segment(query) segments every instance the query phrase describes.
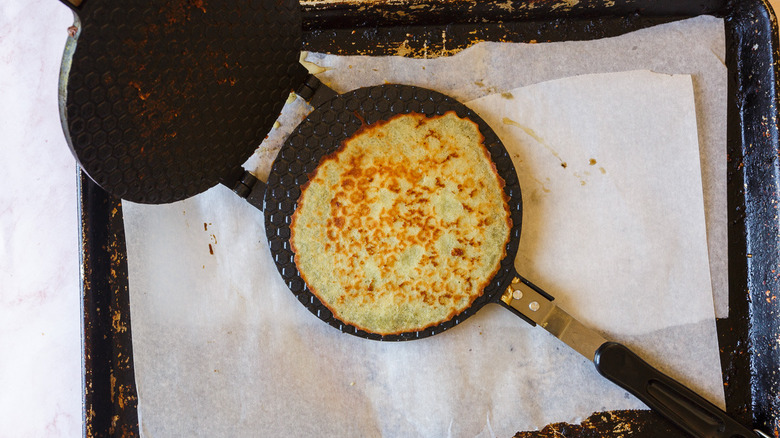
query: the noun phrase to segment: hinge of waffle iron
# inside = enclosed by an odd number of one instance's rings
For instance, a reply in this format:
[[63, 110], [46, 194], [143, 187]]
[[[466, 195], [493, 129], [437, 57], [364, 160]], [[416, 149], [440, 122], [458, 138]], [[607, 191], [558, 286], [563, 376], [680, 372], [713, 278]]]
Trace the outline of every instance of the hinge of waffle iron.
[[263, 202], [266, 184], [251, 173], [240, 167], [238, 167], [220, 181], [235, 193], [246, 200], [261, 211], [263, 208]]
[[301, 86], [296, 90], [296, 94], [306, 100], [315, 108], [338, 95], [335, 91], [325, 85], [315, 76], [310, 74]]

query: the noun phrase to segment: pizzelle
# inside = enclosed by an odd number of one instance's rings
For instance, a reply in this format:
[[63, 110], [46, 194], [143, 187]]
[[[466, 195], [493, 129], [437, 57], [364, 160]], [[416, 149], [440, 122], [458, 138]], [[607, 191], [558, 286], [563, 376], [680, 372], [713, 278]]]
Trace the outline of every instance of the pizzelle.
[[431, 118], [416, 113], [399, 115], [385, 121], [366, 126], [344, 142], [337, 151], [323, 159], [302, 190], [291, 224], [291, 243], [299, 272], [309, 288], [338, 319], [365, 331], [384, 335], [416, 331], [447, 321], [470, 306], [497, 272], [509, 237], [511, 221], [501, 178], [496, 172], [476, 123], [449, 113]]

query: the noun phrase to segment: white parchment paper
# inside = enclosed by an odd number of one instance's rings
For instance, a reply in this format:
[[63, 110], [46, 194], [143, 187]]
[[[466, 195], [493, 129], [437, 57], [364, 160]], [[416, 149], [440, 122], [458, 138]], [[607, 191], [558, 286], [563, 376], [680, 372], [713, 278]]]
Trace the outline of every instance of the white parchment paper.
[[[285, 287], [267, 249], [262, 214], [224, 188], [218, 187], [188, 200], [159, 207], [124, 203], [130, 279], [134, 355], [142, 431], [145, 436], [508, 436], [556, 421], [577, 421], [595, 411], [644, 407], [635, 399], [599, 376], [592, 364], [542, 330], [532, 328], [502, 308], [491, 304], [457, 327], [432, 338], [402, 343], [379, 343], [342, 334], [308, 312]], [[524, 190], [525, 210], [518, 269], [557, 297], [563, 307], [612, 338], [626, 343], [657, 367], [693, 387], [715, 403], [723, 404], [708, 264], [700, 162], [701, 120], [696, 76], [631, 72], [568, 78], [521, 88], [494, 89], [500, 93], [468, 103], [491, 125], [510, 150]], [[263, 174], [280, 138], [307, 109], [299, 100], [287, 106], [282, 120], [253, 160]], [[641, 32], [679, 33], [680, 40], [691, 39], [682, 23]], [[709, 26], [723, 31], [719, 21], [697, 19], [691, 24], [698, 37]], [[338, 63], [337, 57], [320, 56], [319, 61]], [[463, 72], [482, 67], [466, 62]], [[444, 88], [429, 86], [467, 100]], [[478, 46], [473, 51], [492, 50]]]

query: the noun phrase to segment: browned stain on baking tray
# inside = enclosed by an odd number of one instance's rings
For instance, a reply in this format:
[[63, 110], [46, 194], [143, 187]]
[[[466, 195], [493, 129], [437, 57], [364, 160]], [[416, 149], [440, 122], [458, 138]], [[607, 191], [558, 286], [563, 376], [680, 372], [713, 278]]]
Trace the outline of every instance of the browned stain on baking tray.
[[[507, 15], [529, 13], [538, 9], [544, 9], [560, 12], [569, 10], [580, 2], [579, 0], [544, 0], [494, 3], [477, 0], [450, 0], [445, 2], [428, 0], [413, 0], [409, 1], [393, 0], [379, 2], [371, 0], [302, 0], [301, 4], [305, 15], [308, 11], [321, 26], [322, 16], [317, 15], [319, 11], [337, 10], [346, 11], [351, 15], [363, 17], [366, 22], [377, 21], [402, 27], [419, 23], [427, 25], [437, 21], [452, 23], [455, 17], [446, 15], [456, 15], [460, 18], [479, 15], [486, 7], [494, 9], [499, 15]], [[350, 23], [343, 23], [342, 31], [338, 32], [338, 43], [332, 53], [341, 54], [378, 55], [392, 55], [425, 59], [453, 55], [473, 45], [483, 41], [512, 41], [509, 35], [498, 35], [492, 30], [489, 34], [479, 27], [469, 26], [468, 38], [463, 38], [456, 26], [449, 24], [438, 29], [417, 27], [412, 32], [408, 32], [403, 39], [382, 39], [382, 31], [374, 27], [366, 28]], [[442, 20], [435, 20], [438, 15], [442, 15]]]
[[601, 438], [605, 437], [622, 438], [653, 438], [664, 437], [671, 438], [688, 436], [653, 412], [642, 410], [620, 410], [616, 411], [594, 413], [580, 424], [556, 423], [545, 426], [542, 430], [530, 432], [518, 432], [513, 438]]
[[[628, 29], [635, 30], [674, 20], [668, 16], [603, 14], [617, 4], [612, 0], [598, 2], [579, 0], [531, 0], [527, 1], [437, 0], [302, 0], [304, 39], [304, 50], [342, 55], [392, 55], [417, 58], [433, 58], [453, 55], [480, 42], [519, 42], [532, 44], [563, 40], [576, 41], [616, 36]], [[574, 21], [565, 20], [565, 16], [575, 17]], [[598, 8], [599, 15], [591, 13]]]
[[[83, 198], [102, 207], [105, 212], [104, 216], [95, 214], [96, 208], [82, 208], [81, 239], [84, 271], [82, 283], [84, 312], [83, 333], [85, 385], [83, 397], [84, 405], [84, 437], [108, 436], [117, 437], [138, 437], [137, 414], [137, 398], [133, 373], [132, 350], [127, 273], [126, 250], [122, 232], [123, 228], [121, 202], [96, 190], [93, 182], [82, 172], [81, 181]], [[105, 236], [109, 237], [98, 244], [97, 236]]]

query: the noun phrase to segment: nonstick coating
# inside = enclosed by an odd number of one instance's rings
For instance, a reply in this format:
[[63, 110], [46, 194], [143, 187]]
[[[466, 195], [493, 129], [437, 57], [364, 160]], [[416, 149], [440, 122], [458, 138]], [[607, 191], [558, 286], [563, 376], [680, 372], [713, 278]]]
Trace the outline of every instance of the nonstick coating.
[[[502, 293], [514, 270], [514, 261], [519, 242], [522, 217], [522, 200], [518, 178], [510, 156], [497, 136], [483, 120], [466, 106], [443, 94], [428, 89], [392, 84], [358, 89], [338, 96], [316, 108], [286, 141], [275, 161], [267, 183], [264, 208], [269, 246], [278, 270], [294, 295], [316, 316], [345, 333], [376, 340], [409, 340], [427, 337], [451, 328], [473, 314], [488, 302], [495, 301]], [[422, 330], [390, 335], [380, 335], [360, 330], [335, 318], [332, 314], [308, 288], [297, 269], [289, 240], [291, 219], [301, 192], [300, 187], [305, 184], [324, 156], [333, 152], [365, 123], [372, 124], [399, 114], [414, 112], [430, 116], [441, 115], [452, 110], [461, 118], [467, 117], [477, 123], [485, 139], [484, 143], [500, 175], [504, 180], [512, 222], [509, 241], [506, 245], [506, 256], [502, 259], [499, 270], [485, 289], [483, 295], [475, 300], [471, 306], [450, 320]]]
[[76, 40], [70, 39], [63, 61], [60, 98], [64, 130], [72, 151], [88, 175], [104, 189], [115, 196], [142, 203], [168, 203], [197, 194], [215, 185], [250, 156], [270, 130], [290, 92], [304, 81], [305, 71], [298, 63], [302, 33], [299, 6], [296, 0], [174, 0], [162, 1], [136, 0], [85, 0], [77, 10], [79, 33]]

